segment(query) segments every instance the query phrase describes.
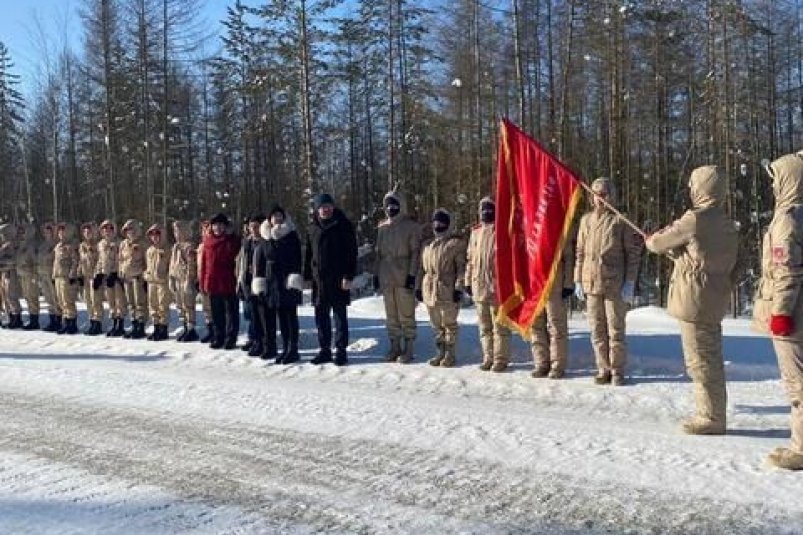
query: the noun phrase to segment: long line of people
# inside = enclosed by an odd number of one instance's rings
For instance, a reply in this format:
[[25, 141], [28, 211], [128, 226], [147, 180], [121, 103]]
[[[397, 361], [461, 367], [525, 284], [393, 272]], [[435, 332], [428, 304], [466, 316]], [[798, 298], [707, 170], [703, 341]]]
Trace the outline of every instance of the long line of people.
[[[250, 235], [241, 241], [223, 213], [201, 223], [201, 242], [195, 245], [188, 222], [173, 223], [174, 246], [168, 248], [166, 230], [156, 223], [144, 233], [151, 245], [143, 243], [141, 223], [130, 219], [123, 225], [119, 241], [113, 221], [101, 222], [99, 241], [94, 223], [82, 224], [80, 246], [71, 223], [43, 224], [39, 240], [32, 225], [0, 224], [0, 303], [8, 318], [7, 328], [39, 329], [39, 295], [48, 304], [49, 322], [42, 330], [77, 334], [76, 298], [82, 292], [90, 320], [87, 336], [102, 334], [103, 300], [107, 302], [112, 326], [105, 335], [144, 339], [147, 317], [154, 325], [148, 340], [167, 340], [169, 305], [175, 303], [182, 326], [176, 340], [189, 343], [200, 339], [195, 329], [198, 293], [208, 323], [204, 342], [215, 348], [234, 349], [239, 331], [239, 298], [244, 301], [250, 323], [245, 351], [285, 365], [299, 360], [299, 327], [297, 311], [305, 287], [311, 288], [320, 350], [311, 363], [348, 364], [349, 329], [347, 311], [357, 264], [355, 228], [328, 193], [314, 197], [314, 209], [304, 245], [290, 216], [279, 206], [249, 219]], [[669, 313], [679, 320], [685, 364], [694, 385], [696, 413], [681, 424], [687, 434], [724, 434], [726, 430], [726, 389], [721, 326], [731, 289], [739, 278], [738, 227], [724, 212], [727, 185], [717, 166], [695, 168], [688, 182], [692, 206], [680, 219], [644, 240], [609, 208], [616, 200], [612, 181], [601, 177], [591, 184], [593, 206], [567, 240], [548, 302], [529, 333], [535, 378], [562, 379], [568, 363], [568, 298], [585, 301], [597, 371], [594, 384], [621, 386], [627, 382], [626, 312], [633, 301], [643, 244], [653, 253], [668, 255], [675, 265], [669, 288]], [[452, 215], [442, 207], [433, 212], [428, 229], [418, 224], [407, 212], [403, 194], [392, 190], [382, 200], [386, 218], [379, 224], [375, 248], [374, 285], [384, 298], [389, 349], [385, 361], [406, 364], [415, 360], [416, 301], [425, 304], [434, 334], [435, 354], [428, 361], [431, 366], [452, 367], [458, 363], [458, 315], [464, 294], [471, 296], [477, 308], [483, 371], [502, 372], [509, 366], [511, 331], [498, 320], [495, 263], [495, 205], [490, 197], [479, 201], [477, 222], [466, 240], [452, 229]], [[803, 470], [803, 295], [803, 152], [780, 158], [768, 166], [777, 206], [762, 248], [762, 273], [753, 317], [758, 329], [771, 335], [791, 407], [792, 444], [769, 455], [770, 463], [788, 469]], [[20, 298], [28, 302], [29, 322], [23, 325]], [[277, 318], [283, 346], [279, 352], [276, 336]], [[129, 316], [131, 329], [124, 330], [125, 317]]]

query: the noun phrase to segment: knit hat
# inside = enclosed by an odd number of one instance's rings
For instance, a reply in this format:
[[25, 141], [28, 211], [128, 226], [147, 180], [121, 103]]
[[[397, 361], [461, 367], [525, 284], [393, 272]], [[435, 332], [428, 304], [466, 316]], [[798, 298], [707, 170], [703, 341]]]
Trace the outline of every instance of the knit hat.
[[331, 195], [327, 193], [321, 193], [316, 195], [313, 199], [313, 206], [315, 210], [319, 209], [322, 205], [326, 204], [335, 205], [335, 201]]
[[487, 196], [482, 199], [481, 200], [479, 204], [479, 210], [481, 211], [486, 208], [495, 209], [495, 203], [491, 197]]
[[398, 196], [395, 192], [390, 192], [386, 194], [383, 200], [383, 205], [386, 206], [393, 204], [397, 206], [401, 206], [401, 201]]
[[277, 213], [281, 213], [282, 217], [286, 217], [286, 213], [284, 209], [279, 205], [278, 204], [274, 204], [270, 209], [268, 212], [268, 219], [273, 216], [273, 214]]
[[448, 226], [450, 225], [450, 218], [451, 220], [450, 214], [446, 209], [442, 208], [437, 208], [433, 213], [432, 217], [432, 221], [442, 223]]
[[218, 224], [227, 225], [227, 227], [230, 223], [229, 219], [225, 214], [221, 213], [217, 213], [211, 218], [210, 223], [211, 224]]

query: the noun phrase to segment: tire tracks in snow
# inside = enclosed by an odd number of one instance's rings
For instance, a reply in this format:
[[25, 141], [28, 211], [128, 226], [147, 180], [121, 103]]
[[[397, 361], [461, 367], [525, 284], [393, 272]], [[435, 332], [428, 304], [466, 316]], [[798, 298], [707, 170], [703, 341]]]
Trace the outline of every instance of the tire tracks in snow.
[[210, 512], [220, 507], [237, 507], [244, 514], [225, 528], [227, 532], [440, 533], [518, 533], [575, 534], [620, 533], [793, 534], [803, 521], [767, 507], [668, 495], [647, 489], [588, 483], [567, 476], [507, 467], [494, 463], [451, 455], [449, 451], [430, 451], [405, 446], [266, 427], [257, 430], [237, 424], [138, 409], [85, 406], [74, 399], [15, 394], [0, 396], [0, 449], [42, 459], [35, 483], [27, 483], [27, 474], [12, 474], [12, 481], [0, 470], [0, 488], [44, 483], [52, 497], [62, 495], [95, 503], [95, 498], [70, 489], [69, 475], [49, 474], [50, 466], [68, 466], [102, 477], [160, 488], [179, 499], [163, 499], [148, 510], [136, 509], [139, 517], [151, 518], [160, 528], [190, 530], [206, 525], [205, 514], [188, 515], [181, 504], [195, 504]]

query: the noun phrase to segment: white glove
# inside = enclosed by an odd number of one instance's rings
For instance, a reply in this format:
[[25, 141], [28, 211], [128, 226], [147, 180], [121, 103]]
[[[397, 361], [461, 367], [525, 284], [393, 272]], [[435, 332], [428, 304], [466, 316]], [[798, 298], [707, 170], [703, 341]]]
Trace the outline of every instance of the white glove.
[[581, 282], [576, 282], [574, 292], [575, 296], [579, 301], [584, 302], [586, 298], [583, 287]]
[[632, 304], [634, 299], [634, 282], [630, 281], [626, 281], [623, 286], [621, 292], [621, 296], [623, 300], [629, 304]]
[[302, 291], [304, 288], [304, 282], [300, 274], [295, 273], [288, 275], [286, 282], [286, 289], [290, 290], [291, 289]]

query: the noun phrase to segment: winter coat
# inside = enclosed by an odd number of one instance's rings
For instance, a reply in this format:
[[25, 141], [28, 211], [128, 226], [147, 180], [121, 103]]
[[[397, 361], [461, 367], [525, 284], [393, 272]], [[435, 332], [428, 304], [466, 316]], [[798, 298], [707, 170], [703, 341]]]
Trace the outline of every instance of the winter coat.
[[352, 224], [341, 210], [336, 208], [330, 219], [321, 222], [316, 213], [308, 230], [305, 252], [304, 271], [304, 279], [312, 282], [312, 297], [314, 305], [350, 305], [350, 291], [341, 289], [343, 279], [351, 281], [356, 274], [357, 253], [356, 235]]
[[172, 246], [169, 270], [169, 276], [177, 280], [188, 282], [194, 284], [198, 277], [197, 252], [197, 247], [190, 239], [190, 227], [186, 222], [178, 221], [174, 224], [180, 229], [176, 236], [176, 243]]
[[496, 290], [496, 272], [495, 259], [496, 255], [495, 238], [495, 223], [481, 223], [473, 226], [469, 239], [465, 272], [465, 286], [471, 289], [473, 301], [480, 303], [487, 303], [493, 306], [497, 305]]
[[16, 262], [17, 246], [16, 240], [17, 230], [15, 225], [7, 224], [0, 224], [0, 271], [10, 271], [14, 270]]
[[168, 280], [170, 261], [170, 252], [167, 246], [160, 243], [160, 245], [151, 245], [146, 252], [146, 268], [143, 275], [143, 279], [150, 284], [167, 284]]
[[52, 279], [60, 278], [73, 279], [78, 278], [79, 256], [78, 246], [74, 240], [75, 230], [73, 224], [65, 224], [65, 228], [64, 239], [59, 241], [54, 248], [54, 263], [52, 269]]
[[237, 287], [243, 298], [247, 300], [251, 295], [251, 285], [253, 277], [254, 254], [256, 249], [263, 240], [260, 236], [246, 237], [242, 244], [238, 261], [238, 272]]
[[753, 327], [761, 332], [769, 334], [769, 323], [772, 315], [792, 316], [794, 324], [794, 331], [788, 339], [803, 341], [803, 296], [800, 291], [803, 280], [803, 157], [800, 153], [783, 156], [775, 161], [770, 166], [773, 176], [773, 190], [776, 201], [774, 215], [764, 236], [762, 247], [762, 270], [757, 289], [753, 313]]
[[464, 287], [466, 259], [466, 246], [465, 241], [453, 234], [448, 234], [444, 236], [436, 237], [427, 242], [423, 248], [421, 263], [417, 280], [417, 288], [421, 290], [424, 304], [430, 307], [446, 303], [454, 303], [454, 297], [455, 291], [462, 291]]
[[302, 263], [301, 250], [301, 243], [293, 222], [287, 215], [285, 221], [280, 225], [273, 225], [267, 220], [260, 226], [260, 233], [262, 238], [257, 245], [254, 255], [252, 270], [254, 277], [252, 284], [252, 292], [256, 295], [264, 295], [264, 301], [269, 308], [281, 308], [299, 306], [302, 302], [303, 280], [301, 276]]
[[592, 295], [603, 295], [610, 299], [619, 298], [624, 282], [635, 282], [638, 274], [641, 256], [641, 241], [639, 236], [617, 215], [606, 209], [600, 212], [595, 210], [584, 215], [581, 219], [577, 235], [574, 271], [574, 282], [581, 283], [585, 294]]
[[[83, 239], [79, 246], [79, 262], [78, 275], [86, 280], [91, 280], [96, 273], [99, 256], [97, 237], [97, 229], [94, 224], [87, 224], [92, 230], [92, 234], [89, 241]], [[86, 225], [81, 228], [86, 228]]]
[[23, 275], [30, 276], [35, 275], [37, 271], [36, 257], [37, 253], [36, 226], [29, 224], [22, 224], [23, 234], [16, 255], [16, 268], [18, 273]]
[[719, 324], [725, 316], [730, 300], [730, 293], [736, 278], [736, 269], [738, 254], [738, 230], [735, 222], [728, 218], [723, 208], [726, 195], [726, 182], [719, 174], [715, 166], [706, 166], [693, 170], [689, 183], [693, 208], [689, 210], [678, 220], [649, 238], [646, 245], [650, 251], [660, 254], [669, 254], [675, 264], [669, 285], [668, 312], [681, 321], [706, 324]]
[[114, 236], [116, 233], [116, 226], [107, 220], [101, 223], [101, 227], [108, 225], [112, 225], [113, 233], [111, 238], [102, 238], [98, 243], [98, 261], [96, 269], [96, 274], [100, 274], [106, 276], [112, 273], [119, 273], [119, 245], [118, 241]]
[[146, 266], [146, 245], [138, 236], [134, 238], [126, 238], [120, 243], [119, 254], [119, 277], [125, 281], [129, 281], [140, 276], [144, 273]]
[[232, 234], [224, 233], [220, 235], [209, 234], [203, 240], [199, 265], [199, 281], [201, 291], [210, 296], [230, 296], [236, 294], [236, 263], [240, 247], [240, 240], [238, 236]]
[[384, 200], [395, 198], [400, 206], [400, 212], [394, 217], [383, 220], [378, 227], [375, 251], [376, 256], [374, 273], [379, 277], [380, 286], [384, 289], [400, 288], [404, 287], [408, 276], [416, 277], [418, 270], [418, 265], [420, 261], [421, 234], [421, 227], [417, 222], [407, 215], [405, 197], [397, 192], [391, 192], [386, 195]]
[[37, 244], [36, 257], [36, 269], [39, 276], [51, 278], [54, 262], [54, 249], [57, 241], [44, 239]]

